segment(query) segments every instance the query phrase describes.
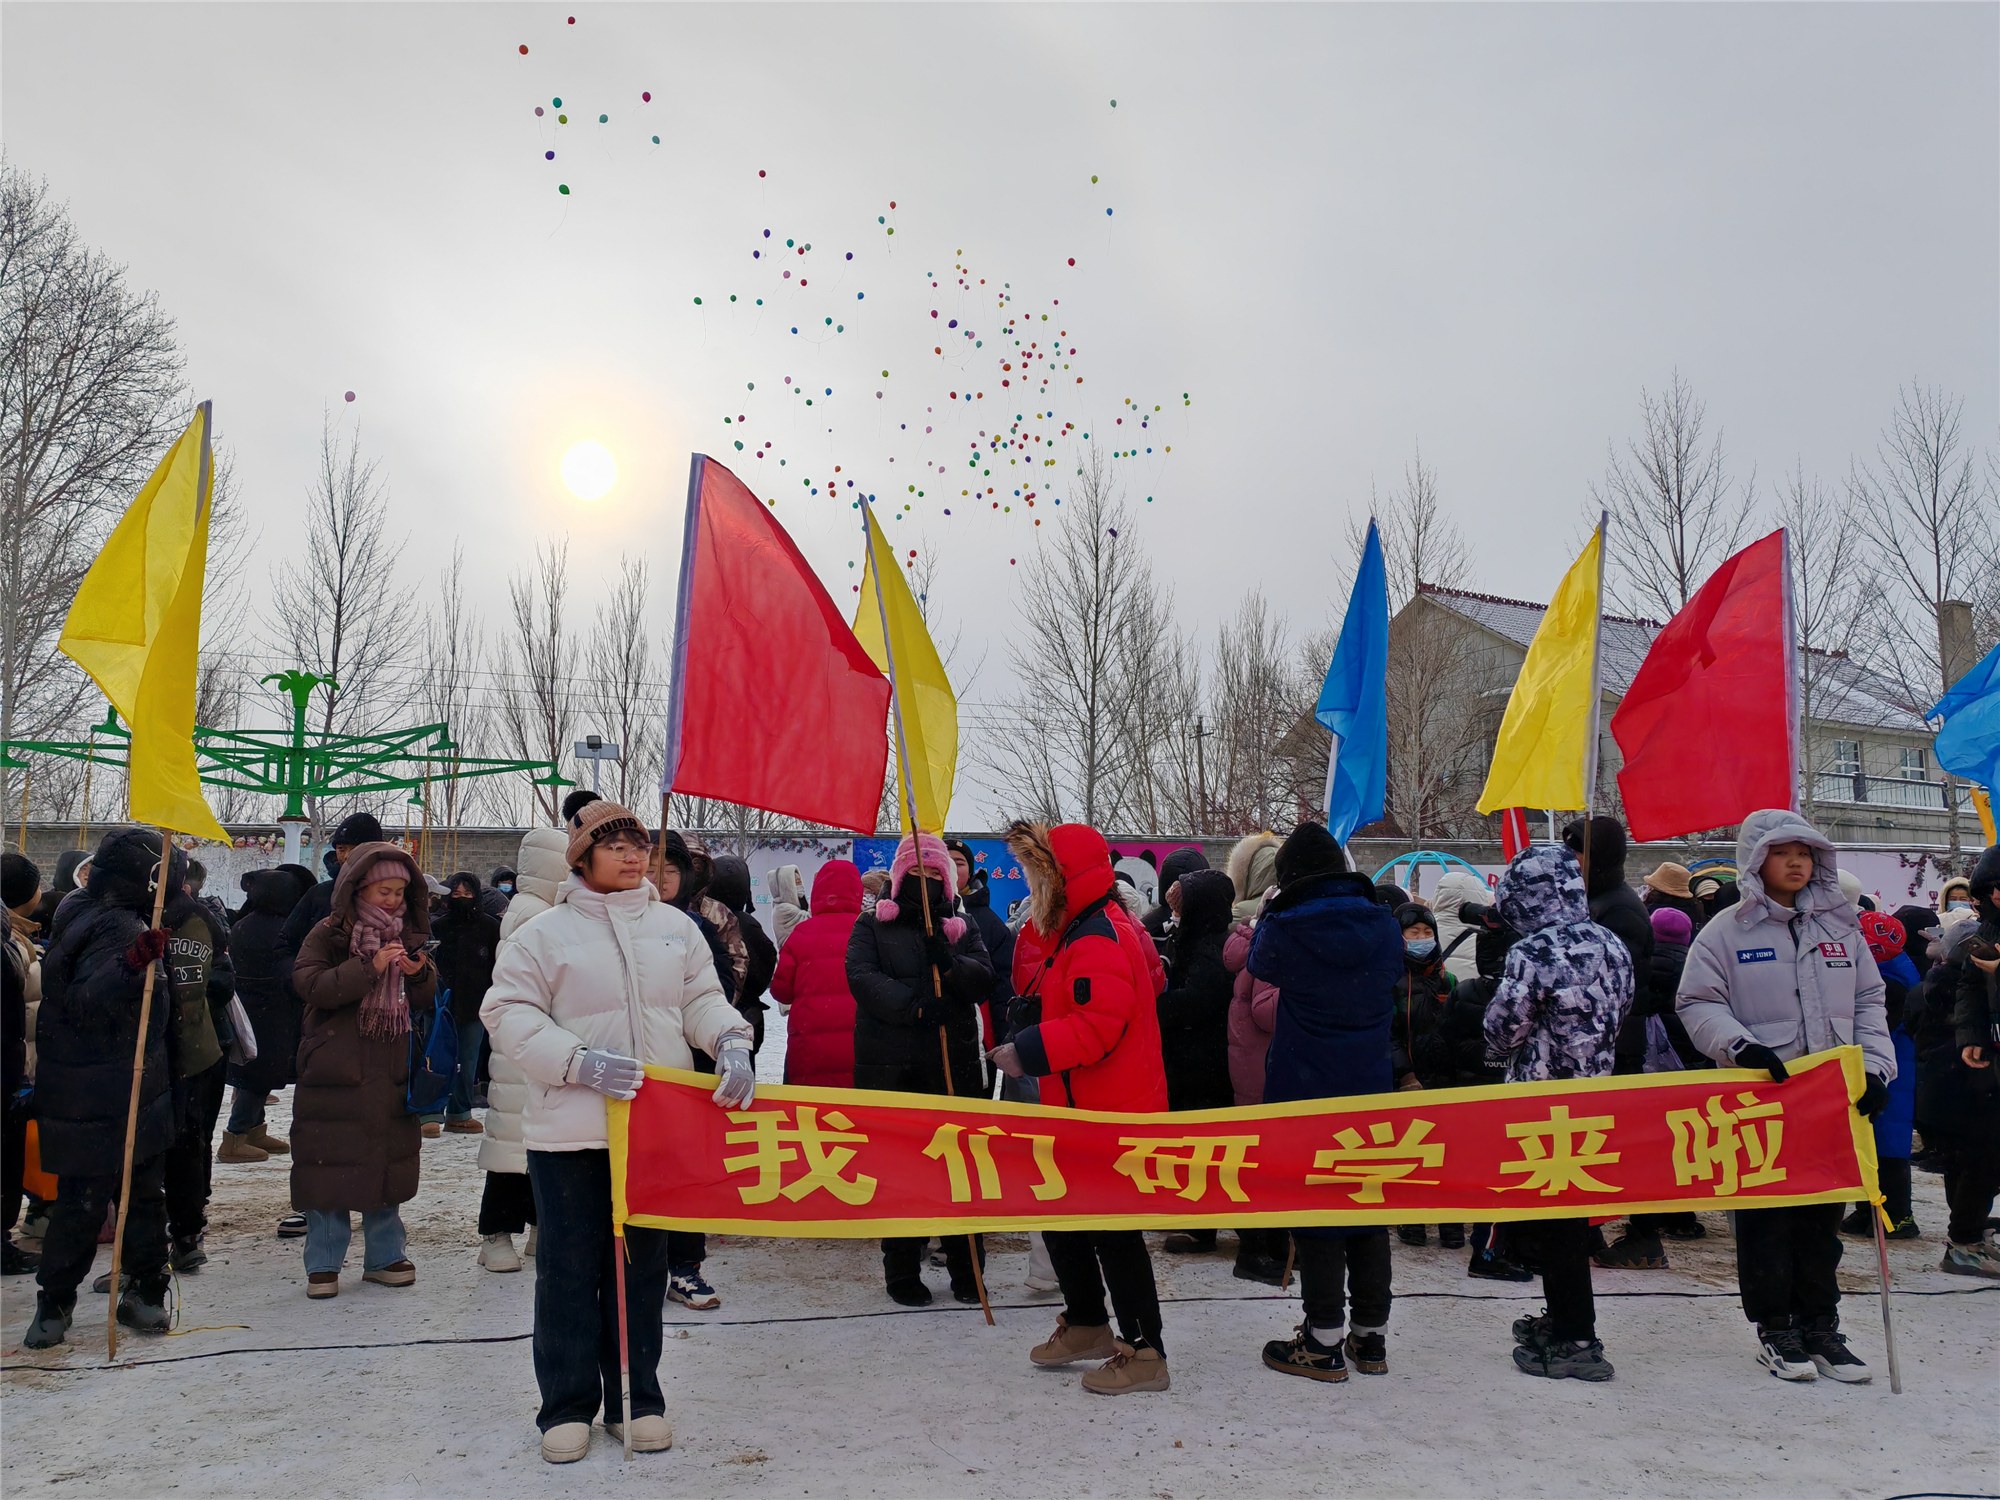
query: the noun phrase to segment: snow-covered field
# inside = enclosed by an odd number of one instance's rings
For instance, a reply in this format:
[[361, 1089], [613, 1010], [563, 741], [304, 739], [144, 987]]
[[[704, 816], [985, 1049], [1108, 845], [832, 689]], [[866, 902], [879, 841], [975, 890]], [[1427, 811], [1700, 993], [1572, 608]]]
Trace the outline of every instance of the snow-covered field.
[[287, 1196], [284, 1162], [217, 1168], [208, 1266], [181, 1281], [181, 1328], [163, 1340], [122, 1339], [118, 1368], [103, 1366], [102, 1299], [85, 1292], [66, 1348], [29, 1355], [17, 1343], [33, 1309], [32, 1277], [4, 1282], [6, 1350], [0, 1384], [0, 1487], [8, 1496], [599, 1496], [604, 1494], [1194, 1497], [1339, 1493], [1424, 1496], [1677, 1495], [1901, 1496], [1999, 1490], [2000, 1288], [1936, 1271], [1944, 1212], [1938, 1178], [1917, 1173], [1922, 1242], [1891, 1246], [1905, 1395], [1889, 1392], [1871, 1248], [1850, 1242], [1842, 1272], [1852, 1344], [1878, 1372], [1872, 1386], [1784, 1385], [1761, 1371], [1734, 1295], [1732, 1250], [1722, 1215], [1708, 1215], [1709, 1240], [1671, 1247], [1672, 1272], [1597, 1272], [1600, 1333], [1619, 1374], [1608, 1386], [1532, 1380], [1513, 1369], [1509, 1323], [1539, 1298], [1464, 1276], [1462, 1253], [1398, 1246], [1389, 1374], [1327, 1386], [1265, 1371], [1258, 1350], [1298, 1322], [1298, 1298], [1231, 1277], [1232, 1235], [1212, 1257], [1157, 1256], [1173, 1385], [1170, 1393], [1105, 1399], [1084, 1393], [1071, 1373], [1032, 1369], [1025, 1352], [1054, 1326], [1054, 1301], [1025, 1291], [1026, 1239], [995, 1236], [988, 1271], [998, 1327], [949, 1301], [942, 1269], [928, 1273], [941, 1303], [907, 1311], [887, 1301], [873, 1243], [711, 1237], [707, 1272], [724, 1304], [706, 1315], [671, 1306], [663, 1371], [676, 1445], [627, 1465], [601, 1431], [586, 1462], [554, 1469], [538, 1459], [530, 1346], [533, 1274], [493, 1275], [476, 1267], [477, 1137], [426, 1142], [422, 1191], [405, 1209], [419, 1281], [398, 1291], [359, 1281], [359, 1233], [338, 1299], [308, 1302], [299, 1244], [272, 1236]]

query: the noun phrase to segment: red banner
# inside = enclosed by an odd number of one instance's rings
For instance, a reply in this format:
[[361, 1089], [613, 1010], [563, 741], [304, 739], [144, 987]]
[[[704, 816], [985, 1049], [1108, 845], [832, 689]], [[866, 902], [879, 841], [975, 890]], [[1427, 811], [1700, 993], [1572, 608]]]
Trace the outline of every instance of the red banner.
[[1760, 1071], [1731, 1069], [1393, 1094], [1176, 1114], [1111, 1114], [887, 1092], [762, 1086], [752, 1107], [727, 1112], [712, 1103], [713, 1078], [654, 1067], [634, 1102], [610, 1105], [615, 1210], [622, 1223], [746, 1234], [852, 1237], [1014, 1229], [1379, 1224], [1607, 1216], [1696, 1208], [1749, 1208], [1876, 1198], [1873, 1133], [1851, 1107], [1864, 1078], [1859, 1050], [1850, 1047], [1800, 1060], [1781, 1086]]

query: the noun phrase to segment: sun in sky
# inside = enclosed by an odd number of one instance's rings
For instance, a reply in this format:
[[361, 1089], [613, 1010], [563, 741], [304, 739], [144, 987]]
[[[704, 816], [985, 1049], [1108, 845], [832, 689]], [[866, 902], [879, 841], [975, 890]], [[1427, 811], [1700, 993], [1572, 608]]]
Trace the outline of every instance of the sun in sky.
[[593, 502], [603, 497], [615, 486], [618, 476], [617, 463], [610, 451], [595, 440], [582, 440], [570, 446], [561, 460], [560, 471], [564, 484], [577, 499]]

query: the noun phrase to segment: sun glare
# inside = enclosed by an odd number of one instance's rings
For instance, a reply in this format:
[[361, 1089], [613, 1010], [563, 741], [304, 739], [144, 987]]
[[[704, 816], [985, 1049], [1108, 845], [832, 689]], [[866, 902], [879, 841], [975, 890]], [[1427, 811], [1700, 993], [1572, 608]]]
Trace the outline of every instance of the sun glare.
[[585, 440], [572, 445], [563, 456], [560, 468], [564, 484], [575, 497], [587, 501], [599, 500], [614, 487], [618, 476], [617, 464], [612, 454], [601, 444], [593, 440]]

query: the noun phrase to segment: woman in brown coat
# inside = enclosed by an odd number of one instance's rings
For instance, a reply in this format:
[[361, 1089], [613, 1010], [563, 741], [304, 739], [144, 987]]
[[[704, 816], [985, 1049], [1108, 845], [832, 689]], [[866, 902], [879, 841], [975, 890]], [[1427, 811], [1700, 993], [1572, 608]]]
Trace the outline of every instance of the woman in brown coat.
[[420, 1121], [405, 1108], [411, 1045], [411, 1008], [428, 1009], [436, 992], [437, 972], [423, 949], [428, 936], [428, 891], [422, 875], [406, 853], [385, 842], [355, 848], [341, 868], [329, 916], [310, 930], [293, 965], [293, 986], [304, 1004], [292, 1142], [292, 1202], [308, 1220], [304, 1250], [309, 1297], [335, 1297], [351, 1234], [351, 1211], [362, 1212], [365, 1248], [363, 1280], [389, 1286], [412, 1285], [416, 1269], [405, 1256], [405, 1231], [397, 1207], [415, 1195], [419, 1179]]

